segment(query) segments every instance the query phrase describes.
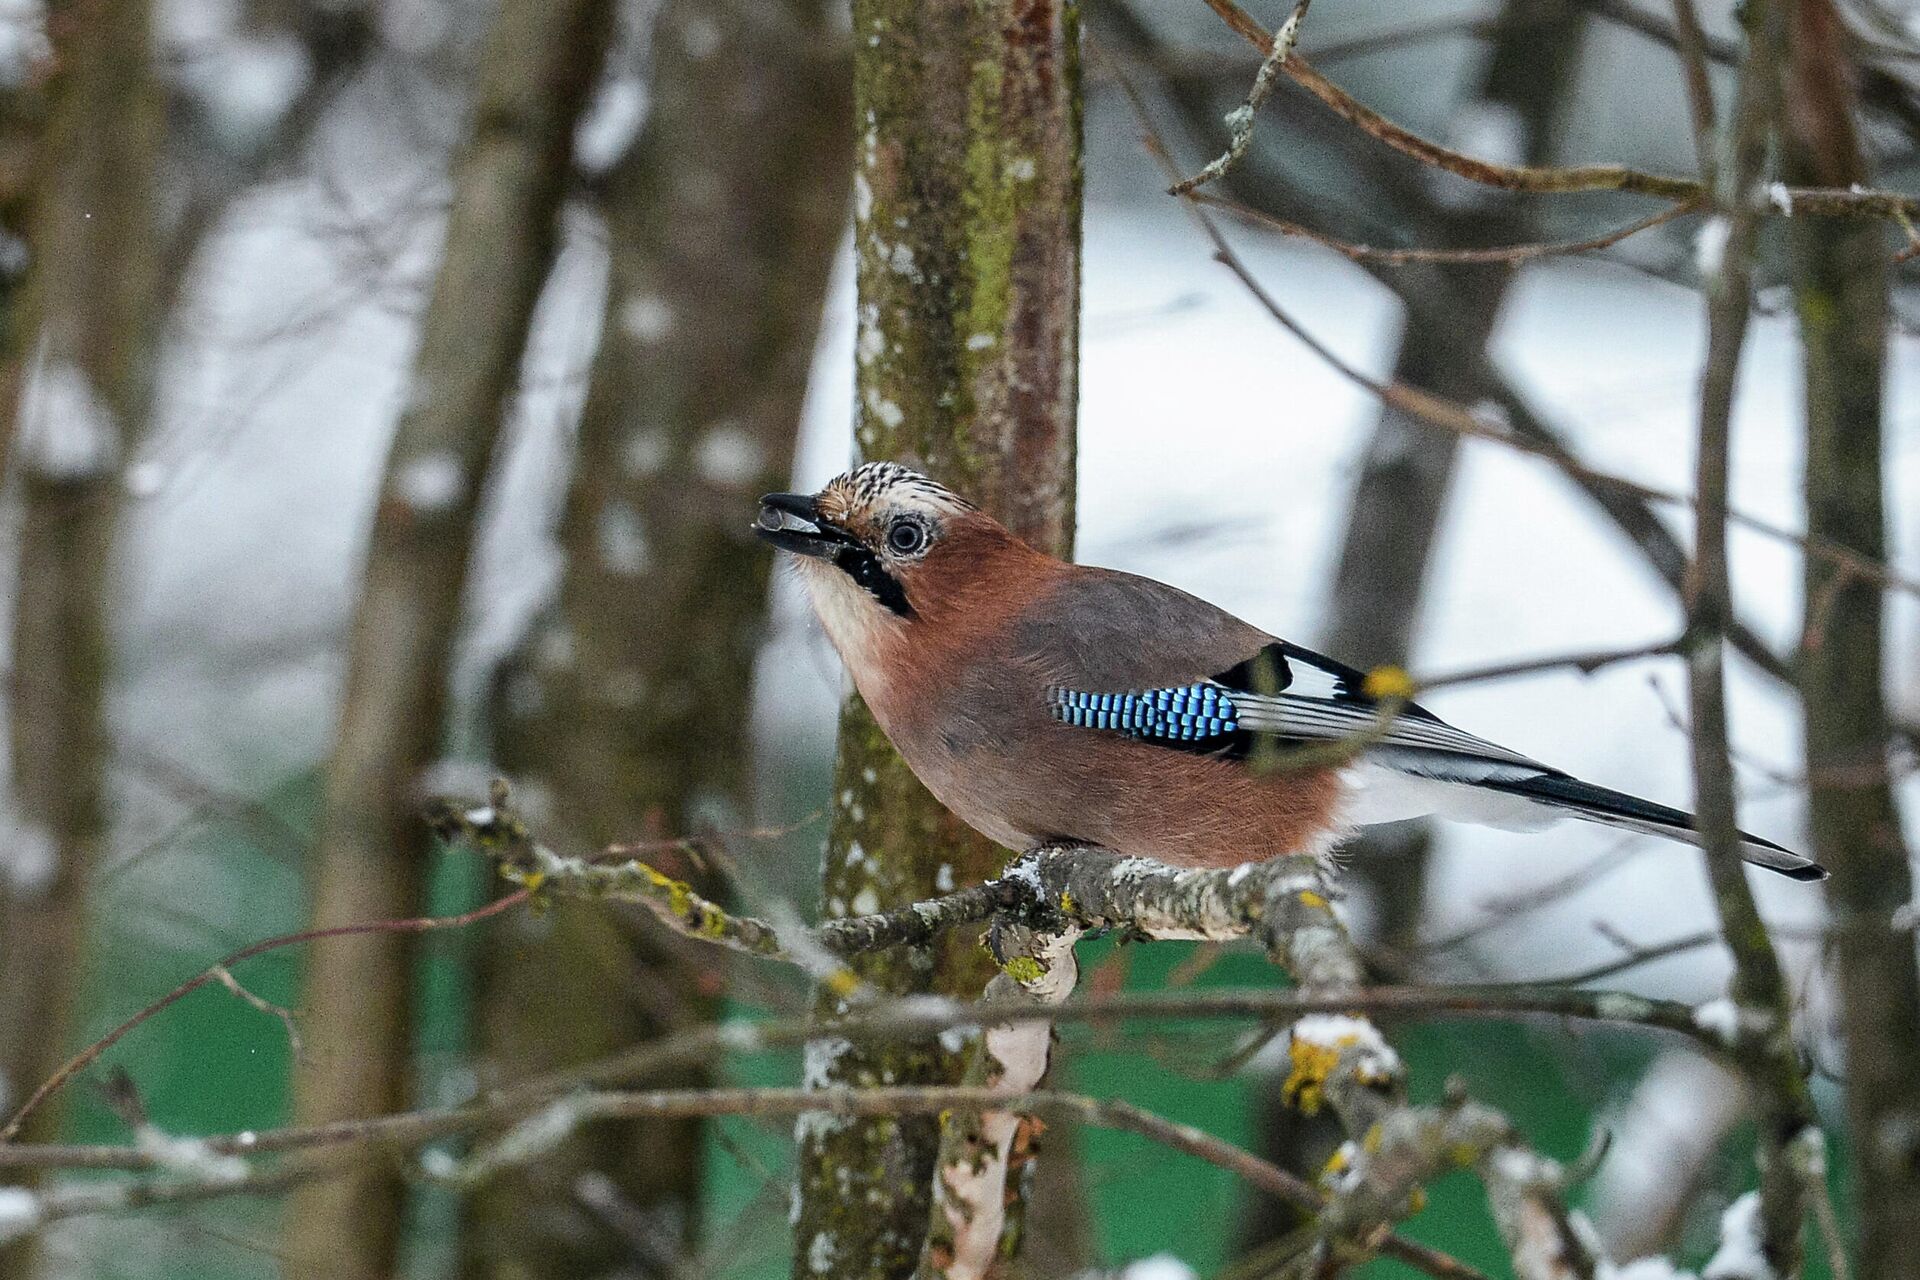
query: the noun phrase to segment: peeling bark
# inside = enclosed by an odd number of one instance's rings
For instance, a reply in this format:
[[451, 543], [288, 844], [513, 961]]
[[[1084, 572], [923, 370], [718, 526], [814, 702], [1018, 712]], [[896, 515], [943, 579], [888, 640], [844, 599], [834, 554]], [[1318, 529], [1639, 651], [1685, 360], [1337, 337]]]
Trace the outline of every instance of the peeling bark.
[[[1912, 900], [1913, 882], [1888, 768], [1888, 716], [1883, 690], [1883, 606], [1880, 588], [1810, 554], [1805, 561], [1805, 624], [1799, 656], [1814, 855], [1829, 867], [1846, 1056], [1846, 1094], [1853, 1182], [1860, 1190], [1859, 1275], [1865, 1280], [1916, 1280], [1920, 1258], [1910, 1236], [1920, 1213], [1920, 989], [1912, 935], [1893, 923], [1893, 913]], [[1887, 245], [1878, 227], [1798, 217], [1789, 223], [1792, 272], [1802, 339], [1807, 452], [1805, 482], [1808, 532], [1879, 560], [1887, 548], [1882, 462], [1889, 275]], [[1854, 116], [1858, 100], [1846, 51], [1847, 31], [1829, 0], [1795, 0], [1781, 156], [1786, 180], [1840, 186], [1872, 181]]]
[[[1077, 7], [1072, 0], [857, 0], [854, 8], [858, 318], [855, 439], [862, 457], [906, 460], [969, 495], [1021, 536], [1056, 555], [1071, 551], [1079, 300], [1081, 112]], [[923, 899], [992, 875], [1004, 854], [946, 813], [914, 779], [856, 697], [843, 712], [835, 774], [836, 806], [822, 870], [827, 914], [862, 913]], [[930, 1180], [940, 1134], [927, 1118], [880, 1121], [808, 1120], [799, 1126], [795, 1277], [900, 1277], [913, 1273], [928, 1230]], [[891, 1046], [814, 1047], [810, 1085], [951, 1082], [961, 1069], [957, 1054], [929, 1041]], [[863, 957], [854, 966], [861, 979], [884, 993], [935, 990], [972, 996], [988, 976], [978, 953], [960, 936], [933, 953], [900, 952]]]
[[[451, 221], [413, 372], [411, 394], [388, 459], [348, 655], [347, 685], [310, 870], [314, 927], [415, 915], [422, 904], [429, 838], [418, 816], [417, 779], [440, 748], [452, 651], [478, 506], [539, 294], [553, 257], [574, 127], [602, 59], [612, 8], [610, 0], [504, 0], [483, 53], [471, 134], [455, 169]], [[375, 1114], [404, 1106], [408, 1082], [412, 945], [399, 935], [377, 933], [315, 945], [305, 978], [306, 1052], [295, 1071], [295, 1114], [304, 1124]], [[343, 1280], [388, 1276], [395, 1264], [404, 1187], [390, 1166], [377, 1165], [299, 1187], [290, 1201], [286, 1245], [290, 1268], [324, 1265]]]

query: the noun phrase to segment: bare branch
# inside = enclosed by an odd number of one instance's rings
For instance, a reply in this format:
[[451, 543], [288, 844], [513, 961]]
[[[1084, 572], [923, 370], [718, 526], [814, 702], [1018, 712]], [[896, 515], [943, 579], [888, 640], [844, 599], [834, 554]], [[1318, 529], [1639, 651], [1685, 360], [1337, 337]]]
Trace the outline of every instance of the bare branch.
[[1293, 10], [1272, 37], [1244, 104], [1225, 117], [1230, 132], [1229, 149], [1195, 175], [1171, 184], [1169, 194], [1185, 195], [1225, 175], [1242, 159], [1253, 141], [1255, 115], [1277, 86], [1281, 70], [1294, 49], [1311, 0], [1296, 0]]

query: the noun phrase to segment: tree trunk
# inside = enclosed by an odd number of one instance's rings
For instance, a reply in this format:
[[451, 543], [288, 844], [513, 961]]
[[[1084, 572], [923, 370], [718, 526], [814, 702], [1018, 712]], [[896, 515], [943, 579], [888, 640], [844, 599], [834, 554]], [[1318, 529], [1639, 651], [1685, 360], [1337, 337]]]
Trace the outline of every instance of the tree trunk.
[[[388, 459], [349, 650], [346, 690], [311, 869], [314, 927], [410, 916], [421, 910], [429, 844], [415, 786], [440, 745], [452, 651], [480, 495], [523, 352], [535, 303], [553, 258], [576, 121], [602, 61], [612, 0], [503, 0], [483, 55], [472, 134], [455, 171], [452, 210], [442, 262], [427, 310], [408, 403]], [[398, 935], [379, 934], [330, 941], [313, 947], [305, 982], [306, 1052], [295, 1072], [295, 1122], [310, 1124], [397, 1110], [407, 1098], [412, 948]], [[391, 1166], [370, 1165], [343, 1177], [303, 1185], [290, 1202], [286, 1256], [290, 1275], [319, 1266], [346, 1280], [392, 1274], [404, 1189]]]
[[[10, 465], [18, 478], [21, 508], [9, 710], [13, 810], [0, 859], [0, 1093], [14, 1106], [60, 1063], [74, 1024], [84, 964], [85, 891], [106, 832], [104, 690], [108, 660], [106, 597], [117, 513], [120, 465], [145, 416], [153, 355], [155, 267], [154, 166], [163, 131], [147, 4], [56, 5], [58, 67], [33, 216], [34, 257], [20, 327], [34, 345], [20, 352]], [[0, 1276], [23, 1276], [35, 1267], [31, 1248], [24, 1243], [0, 1251]], [[38, 1114], [26, 1136], [48, 1138], [59, 1121], [57, 1107]]]
[[[953, 485], [1037, 546], [1065, 555], [1071, 545], [1080, 250], [1080, 88], [1077, 8], [1069, 0], [855, 0], [856, 245], [859, 298], [855, 438], [862, 457], [902, 459]], [[931, 1117], [848, 1122], [811, 1115], [799, 1125], [795, 1277], [904, 1277], [914, 1272], [928, 1228], [930, 1177], [940, 1135]], [[856, 697], [843, 712], [835, 774], [835, 808], [823, 866], [824, 910], [837, 916], [897, 906], [985, 878], [1001, 865], [1002, 852], [951, 817], [914, 779]], [[957, 1057], [934, 1042], [860, 1046], [825, 1040], [809, 1048], [810, 1085], [903, 1084], [952, 1080]], [[930, 967], [905, 950], [863, 957], [855, 967], [862, 980], [887, 993], [933, 990], [975, 996], [988, 973], [973, 938], [953, 937]], [[841, 1004], [823, 992], [823, 1012]]]
[[[830, 2], [812, 0], [745, 6], [726, 0], [670, 0], [655, 22], [646, 129], [612, 176], [605, 204], [611, 255], [607, 300], [562, 532], [566, 563], [559, 602], [500, 681], [498, 758], [550, 799], [550, 829], [566, 844], [589, 851], [617, 841], [737, 827], [747, 811], [749, 700], [755, 655], [764, 634], [770, 556], [745, 531], [757, 495], [787, 485], [830, 265], [845, 222], [850, 152], [848, 70]], [[466, 1273], [472, 1277], [668, 1275], [695, 1222], [702, 1148], [694, 1120], [599, 1125], [531, 1168], [495, 1179], [469, 1202]], [[503, 922], [485, 963], [479, 1000], [483, 1083], [566, 1066], [660, 1035], [672, 1019], [636, 995], [636, 984], [677, 992], [687, 1020], [710, 1018], [714, 991], [696, 992], [690, 972], [660, 980], [673, 950], [651, 918], [611, 917], [602, 903], [559, 903], [544, 917]], [[576, 1192], [587, 1175], [653, 1225], [657, 1250], [640, 1250]], [[654, 861], [711, 893], [717, 878], [707, 867]], [[552, 1001], [552, 974], [599, 974]]]
[[[1814, 854], [1830, 868], [1844, 1039], [1853, 1182], [1859, 1188], [1860, 1280], [1920, 1279], [1920, 1254], [1910, 1239], [1920, 1204], [1920, 985], [1911, 930], [1893, 928], [1892, 913], [1912, 899], [1913, 885], [1888, 770], [1881, 589], [1818, 556], [1805, 557], [1805, 623], [1799, 656]], [[1880, 226], [1843, 220], [1795, 218], [1788, 222], [1794, 283], [1803, 344], [1807, 451], [1805, 482], [1808, 532], [1880, 560], [1887, 546], [1882, 467], [1889, 254]], [[1787, 182], [1847, 187], [1873, 180], [1853, 117], [1856, 101], [1845, 28], [1829, 0], [1796, 0], [1781, 155]]]

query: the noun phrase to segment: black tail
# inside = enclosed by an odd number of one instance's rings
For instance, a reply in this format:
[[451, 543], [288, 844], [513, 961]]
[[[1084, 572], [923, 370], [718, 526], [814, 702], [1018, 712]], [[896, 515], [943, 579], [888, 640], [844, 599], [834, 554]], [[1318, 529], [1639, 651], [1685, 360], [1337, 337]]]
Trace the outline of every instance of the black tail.
[[[1557, 774], [1543, 774], [1518, 780], [1487, 780], [1476, 784], [1487, 789], [1519, 796], [1543, 805], [1564, 810], [1597, 824], [1699, 844], [1699, 839], [1692, 814]], [[1815, 861], [1762, 838], [1740, 831], [1744, 860], [1800, 881], [1824, 880], [1828, 872]]]

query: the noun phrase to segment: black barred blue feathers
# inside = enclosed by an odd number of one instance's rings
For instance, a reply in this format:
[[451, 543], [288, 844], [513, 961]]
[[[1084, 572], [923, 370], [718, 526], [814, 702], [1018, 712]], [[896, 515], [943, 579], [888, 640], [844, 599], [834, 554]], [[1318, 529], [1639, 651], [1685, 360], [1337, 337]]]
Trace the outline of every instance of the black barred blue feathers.
[[1185, 744], [1203, 742], [1239, 732], [1238, 711], [1226, 691], [1210, 683], [1200, 682], [1181, 687], [1105, 694], [1057, 688], [1050, 691], [1054, 718], [1078, 727], [1115, 730], [1146, 739]]

